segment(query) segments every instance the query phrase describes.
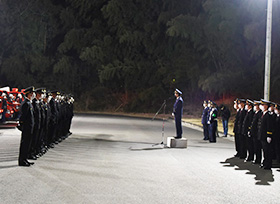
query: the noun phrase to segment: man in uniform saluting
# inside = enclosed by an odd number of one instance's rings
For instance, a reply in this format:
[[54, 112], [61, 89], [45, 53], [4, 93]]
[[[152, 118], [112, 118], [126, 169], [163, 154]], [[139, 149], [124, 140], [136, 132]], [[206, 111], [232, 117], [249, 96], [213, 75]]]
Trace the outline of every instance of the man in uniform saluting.
[[174, 138], [178, 139], [182, 138], [182, 126], [181, 122], [183, 111], [183, 101], [182, 96], [181, 98], [182, 92], [180, 90], [176, 89], [174, 93], [176, 100], [174, 104], [173, 110], [173, 114], [172, 114], [175, 118], [176, 130], [177, 136]]
[[34, 86], [26, 88], [24, 92], [26, 97], [24, 101], [21, 105], [20, 110], [21, 114], [19, 122], [20, 122], [19, 125], [18, 129], [22, 131], [20, 147], [18, 162], [19, 166], [29, 166], [35, 163], [28, 162], [27, 157], [28, 159], [28, 154], [31, 142], [32, 132], [33, 134], [34, 123], [34, 119], [31, 101], [32, 96], [34, 91]]

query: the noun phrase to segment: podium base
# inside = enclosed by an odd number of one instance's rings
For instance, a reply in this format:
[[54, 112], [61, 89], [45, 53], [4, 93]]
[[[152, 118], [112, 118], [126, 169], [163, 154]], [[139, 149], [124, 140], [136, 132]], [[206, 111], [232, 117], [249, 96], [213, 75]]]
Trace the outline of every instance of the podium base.
[[174, 148], [187, 148], [187, 139], [185, 138], [176, 139], [173, 137], [167, 137], [167, 147]]

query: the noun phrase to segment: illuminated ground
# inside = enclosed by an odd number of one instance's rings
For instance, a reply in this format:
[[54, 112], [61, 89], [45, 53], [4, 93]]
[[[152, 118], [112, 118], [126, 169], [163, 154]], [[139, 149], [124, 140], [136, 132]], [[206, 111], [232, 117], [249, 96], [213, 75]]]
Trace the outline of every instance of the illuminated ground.
[[[270, 171], [265, 171], [253, 165], [231, 157], [235, 154], [234, 144], [230, 139], [219, 138], [217, 144], [209, 143], [202, 140], [202, 135], [200, 131], [184, 127], [184, 136], [188, 138], [188, 149], [174, 149], [162, 148], [152, 145], [161, 141], [162, 129], [162, 121], [153, 121], [146, 119], [113, 116], [91, 115], [79, 115], [74, 117], [72, 128], [73, 135], [52, 149], [45, 155], [35, 162], [34, 166], [28, 168], [17, 166], [17, 159], [20, 136], [20, 132], [15, 129], [0, 129], [0, 203], [119, 203], [244, 203], [280, 203], [280, 173], [277, 168]], [[173, 121], [167, 121], [165, 125], [165, 137], [174, 135], [175, 130]]]

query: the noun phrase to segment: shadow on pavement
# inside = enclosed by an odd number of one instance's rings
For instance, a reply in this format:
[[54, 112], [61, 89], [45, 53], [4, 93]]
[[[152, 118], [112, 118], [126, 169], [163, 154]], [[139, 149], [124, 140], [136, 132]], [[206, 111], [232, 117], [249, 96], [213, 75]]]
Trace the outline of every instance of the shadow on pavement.
[[0, 166], [0, 170], [2, 169], [15, 168], [19, 166], [17, 165], [6, 165], [4, 166]]
[[241, 159], [234, 157], [230, 158], [226, 159], [227, 160], [223, 162], [219, 162], [225, 167], [238, 167], [234, 169], [237, 170], [247, 170], [246, 174], [253, 175], [255, 175], [256, 185], [270, 185], [271, 182], [274, 182], [274, 175], [273, 175], [271, 170], [265, 170], [258, 167], [260, 166], [256, 165], [253, 165], [253, 164], [249, 162], [245, 162]]
[[1, 141], [0, 146], [0, 171], [1, 169], [12, 168], [17, 167], [18, 156], [18, 152], [19, 148], [17, 143], [15, 142], [9, 142]]
[[133, 146], [129, 148], [131, 151], [136, 151], [151, 150], [161, 150], [165, 148], [164, 146], [155, 144], [156, 145], [150, 145], [146, 146], [148, 145], [142, 146], [138, 146], [140, 145]]

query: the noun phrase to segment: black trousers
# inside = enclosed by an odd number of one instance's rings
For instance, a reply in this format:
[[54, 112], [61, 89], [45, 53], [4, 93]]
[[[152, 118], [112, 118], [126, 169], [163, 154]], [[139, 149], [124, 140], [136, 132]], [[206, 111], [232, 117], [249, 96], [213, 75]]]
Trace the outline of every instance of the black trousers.
[[30, 148], [29, 155], [32, 155], [37, 153], [36, 150], [37, 152], [37, 147], [39, 140], [40, 134], [40, 130], [38, 125], [36, 125], [35, 127], [34, 125], [34, 130], [31, 137], [31, 144]]
[[278, 137], [275, 137], [275, 149], [277, 162], [280, 163], [280, 140], [279, 135], [275, 135]]
[[177, 137], [182, 137], [182, 127], [181, 120], [181, 116], [175, 116], [175, 120], [176, 130]]
[[253, 138], [248, 136], [247, 134], [247, 144], [246, 142], [247, 146], [248, 155], [247, 159], [251, 161], [254, 159], [254, 145]]
[[56, 124], [51, 123], [49, 124], [48, 133], [48, 144], [50, 144], [54, 142], [56, 137], [56, 126], [57, 128]]
[[31, 143], [32, 131], [32, 127], [23, 127], [21, 137], [20, 147], [19, 154], [19, 159], [18, 157], [19, 162], [21, 162], [27, 159], [28, 158], [28, 154], [30, 150]]
[[215, 119], [209, 126], [209, 141], [212, 142], [216, 142], [216, 138], [217, 126], [217, 122]]
[[244, 160], [247, 156], [247, 147], [246, 142], [247, 144], [246, 138], [247, 140], [247, 135], [241, 134], [239, 136], [239, 144], [240, 152], [239, 150], [240, 156], [240, 158], [244, 158]]
[[234, 134], [235, 142], [235, 147], [238, 155], [239, 153], [240, 155], [240, 134], [236, 133]]
[[204, 139], [207, 140], [209, 139], [209, 133], [208, 128], [208, 124], [203, 124], [203, 127]]
[[272, 166], [272, 145], [266, 141], [261, 141], [263, 150], [264, 156], [263, 164], [265, 168], [271, 168]]
[[261, 163], [262, 155], [262, 145], [260, 141], [261, 140], [256, 139], [258, 138], [253, 136], [254, 153], [255, 157], [255, 162], [257, 163]]

